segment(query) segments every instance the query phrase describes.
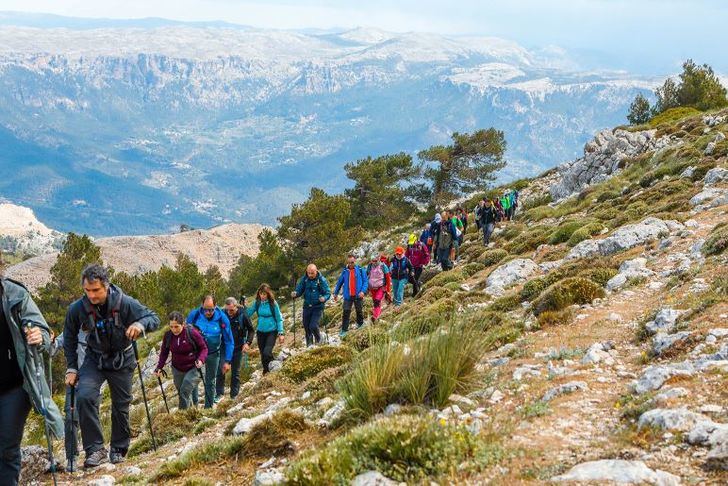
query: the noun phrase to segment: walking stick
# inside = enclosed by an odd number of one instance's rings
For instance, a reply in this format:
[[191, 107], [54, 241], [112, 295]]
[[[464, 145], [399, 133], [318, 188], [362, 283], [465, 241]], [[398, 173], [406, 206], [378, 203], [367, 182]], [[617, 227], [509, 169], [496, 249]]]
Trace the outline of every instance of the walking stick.
[[[160, 388], [167, 412], [169, 414], [170, 412], [165, 391], [160, 376], [157, 376], [157, 378]], [[167, 378], [167, 373], [166, 373], [164, 369], [160, 370], [162, 375], [166, 378]]]
[[[45, 398], [43, 393], [42, 386], [43, 380], [41, 376], [41, 370], [44, 369], [44, 365], [38, 349], [38, 345], [31, 346], [35, 366], [36, 378], [40, 401], [41, 413], [44, 419], [44, 427], [50, 464], [50, 469], [52, 476], [54, 485], [57, 485], [56, 468], [56, 463], [53, 453], [52, 442], [50, 434], [50, 429], [48, 421], [48, 413], [45, 402]], [[28, 325], [29, 330], [33, 325]]]
[[141, 386], [142, 393], [146, 411], [150, 433], [152, 440], [153, 449], [156, 451], [157, 449], [156, 439], [154, 435], [151, 416], [147, 400], [146, 393], [139, 356], [138, 349], [136, 341], [132, 341], [132, 344], [136, 361], [137, 361], [137, 368]]
[[75, 427], [75, 384], [71, 385], [70, 396], [70, 406], [71, 434], [74, 446], [74, 450], [70, 451], [73, 457], [67, 457], [67, 462], [70, 467], [67, 467], [67, 470], [71, 471], [75, 471], [75, 459], [76, 455], [77, 439]]
[[293, 298], [293, 325], [294, 337], [293, 346], [295, 349], [296, 345], [296, 298]]
[[204, 396], [206, 401], [208, 401], [208, 394], [207, 389], [205, 385], [205, 378], [201, 368], [197, 368], [199, 374], [203, 385]]

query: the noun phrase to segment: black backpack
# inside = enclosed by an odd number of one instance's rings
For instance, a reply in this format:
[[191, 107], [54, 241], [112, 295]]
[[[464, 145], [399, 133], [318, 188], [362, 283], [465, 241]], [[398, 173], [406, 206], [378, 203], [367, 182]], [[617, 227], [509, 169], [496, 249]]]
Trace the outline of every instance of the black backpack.
[[[185, 325], [184, 328], [186, 335], [187, 340], [192, 346], [194, 354], [197, 355], [199, 350], [196, 342], [191, 338], [190, 325]], [[166, 348], [165, 347], [171, 351], [171, 342], [173, 335], [172, 331], [168, 330], [165, 334], [163, 340], [162, 349]]]

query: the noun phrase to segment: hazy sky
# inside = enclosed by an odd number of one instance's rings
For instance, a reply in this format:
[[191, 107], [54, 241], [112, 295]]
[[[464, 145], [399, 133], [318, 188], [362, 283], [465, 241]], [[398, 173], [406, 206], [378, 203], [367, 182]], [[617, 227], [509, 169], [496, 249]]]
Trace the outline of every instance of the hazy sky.
[[681, 61], [688, 57], [711, 64], [721, 73], [728, 73], [728, 56], [724, 53], [728, 42], [728, 0], [466, 0], [462, 1], [406, 0], [391, 1], [379, 0], [305, 0], [297, 1], [271, 0], [256, 2], [234, 0], [0, 0], [0, 10], [53, 13], [67, 16], [121, 18], [158, 17], [187, 21], [219, 20], [261, 27], [284, 28], [341, 28], [368, 26], [395, 31], [424, 31], [448, 34], [484, 34], [515, 40], [527, 47], [557, 45], [568, 49], [586, 63], [594, 62], [633, 71], [663, 73], [677, 70]]

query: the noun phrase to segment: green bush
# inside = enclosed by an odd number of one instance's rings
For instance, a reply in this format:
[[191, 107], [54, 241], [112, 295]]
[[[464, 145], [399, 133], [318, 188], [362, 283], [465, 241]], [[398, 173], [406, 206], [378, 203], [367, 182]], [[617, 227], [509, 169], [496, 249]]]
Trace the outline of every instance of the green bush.
[[508, 251], [501, 249], [494, 249], [485, 251], [478, 259], [478, 262], [482, 264], [486, 267], [494, 265], [498, 263], [508, 256]]
[[728, 246], [728, 224], [722, 223], [714, 228], [706, 240], [702, 248], [702, 252], [706, 255], [718, 255], [724, 252]]
[[572, 233], [569, 238], [567, 244], [572, 247], [583, 241], [591, 238], [591, 237], [601, 233], [604, 229], [604, 225], [600, 223], [594, 222], [580, 228]]
[[326, 369], [314, 377], [307, 380], [303, 386], [305, 390], [311, 392], [311, 400], [317, 401], [326, 396], [333, 395], [336, 391], [335, 383], [349, 371], [349, 365], [343, 365], [338, 367]]
[[435, 287], [442, 286], [448, 283], [455, 282], [460, 283], [466, 278], [460, 269], [454, 269], [447, 271], [441, 272], [428, 281], [426, 285], [427, 289], [431, 289]]
[[594, 282], [585, 278], [571, 277], [560, 281], [554, 284], [544, 291], [533, 303], [534, 313], [537, 315], [545, 311], [556, 311], [575, 304], [584, 304], [592, 302], [593, 300], [604, 296], [604, 291], [602, 287]]
[[[157, 414], [153, 419], [155, 438], [158, 446], [166, 444], [180, 439], [188, 435], [196, 423], [203, 419], [203, 413], [201, 409], [194, 408], [190, 408], [185, 410], [180, 410], [167, 414], [168, 413]], [[147, 431], [133, 442], [128, 452], [129, 456], [133, 457], [152, 450], [153, 446], [151, 438]]]
[[321, 449], [308, 453], [289, 466], [286, 472], [287, 483], [305, 486], [316, 486], [326, 484], [349, 484], [354, 477], [367, 471], [374, 470], [393, 480], [415, 484], [428, 484], [432, 481], [438, 482], [446, 478], [455, 479], [465, 473], [477, 471], [498, 459], [500, 455], [499, 449], [486, 443], [463, 427], [441, 424], [426, 416], [407, 415], [379, 419], [373, 422], [353, 429], [344, 435], [333, 440]]
[[486, 268], [485, 264], [478, 262], [473, 262], [467, 264], [462, 267], [462, 272], [466, 277], [470, 277], [475, 274]]
[[503, 247], [512, 254], [521, 254], [535, 250], [539, 246], [548, 242], [549, 241], [550, 227], [543, 225], [539, 225], [530, 228], [528, 231], [509, 241]]
[[434, 303], [434, 302], [451, 296], [453, 292], [443, 287], [432, 287], [423, 292], [417, 299], [419, 303]]
[[347, 346], [318, 346], [291, 357], [284, 362], [280, 372], [285, 377], [297, 383], [301, 383], [316, 375], [327, 368], [338, 367], [351, 361], [353, 357], [352, 350]]
[[504, 322], [504, 318], [503, 313], [480, 308], [473, 313], [463, 317], [475, 327], [483, 331], [486, 331], [500, 325]]
[[245, 437], [244, 449], [247, 456], [262, 457], [268, 458], [272, 455], [279, 457], [295, 452], [292, 440], [309, 428], [303, 416], [299, 413], [284, 409], [275, 413], [269, 418], [255, 425]]
[[544, 311], [538, 315], [538, 322], [541, 328], [564, 324], [568, 324], [573, 318], [574, 312], [569, 308], [555, 311]]
[[487, 330], [484, 336], [482, 344], [482, 352], [488, 352], [497, 349], [505, 345], [516, 341], [523, 333], [523, 325], [519, 322], [507, 322]]
[[504, 296], [500, 297], [488, 306], [488, 310], [495, 312], [508, 312], [513, 310], [519, 308], [521, 300], [519, 294], [511, 294]]
[[649, 122], [650, 126], [654, 128], [664, 124], [671, 124], [671, 125], [680, 120], [692, 116], [699, 115], [700, 111], [691, 107], [677, 107], [665, 111], [652, 118]]
[[458, 303], [453, 298], [445, 298], [423, 308], [417, 309], [415, 314], [410, 318], [401, 323], [397, 328], [392, 331], [392, 335], [394, 339], [401, 340], [414, 336], [423, 335], [433, 331], [444, 324], [451, 323], [455, 317], [455, 313], [458, 307]]
[[552, 197], [550, 193], [546, 193], [538, 196], [535, 196], [527, 199], [521, 204], [520, 211], [524, 212], [534, 208], [544, 206], [552, 202]]
[[582, 271], [577, 274], [577, 277], [585, 278], [590, 280], [598, 284], [603, 287], [613, 277], [618, 274], [618, 270], [613, 268], [599, 267], [595, 267], [597, 268], [587, 269]]
[[561, 243], [568, 241], [573, 233], [584, 225], [584, 221], [568, 221], [561, 224], [551, 235], [549, 239], [548, 243], [553, 245]]

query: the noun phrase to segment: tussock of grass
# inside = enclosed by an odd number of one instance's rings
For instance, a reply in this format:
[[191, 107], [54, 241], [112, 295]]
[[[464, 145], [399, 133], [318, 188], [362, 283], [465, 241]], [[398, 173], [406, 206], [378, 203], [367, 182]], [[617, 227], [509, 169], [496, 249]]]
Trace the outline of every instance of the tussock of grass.
[[493, 250], [488, 250], [482, 253], [480, 257], [478, 258], [478, 262], [481, 263], [486, 267], [494, 265], [500, 262], [508, 256], [508, 251], [501, 249], [491, 249]]
[[453, 298], [446, 298], [437, 301], [423, 308], [415, 309], [415, 314], [410, 318], [401, 323], [391, 334], [397, 340], [404, 340], [414, 336], [423, 335], [433, 331], [441, 326], [446, 325], [453, 322], [458, 304]]
[[442, 287], [448, 283], [455, 282], [460, 283], [465, 280], [465, 276], [460, 269], [456, 269], [444, 272], [441, 272], [428, 281], [426, 285], [427, 289], [431, 289], [437, 287]]
[[554, 311], [545, 311], [539, 314], [538, 318], [538, 322], [541, 327], [546, 327], [558, 325], [568, 324], [573, 319], [574, 315], [573, 310], [567, 308], [562, 310]]
[[256, 424], [246, 436], [243, 448], [247, 456], [265, 457], [290, 455], [294, 450], [292, 439], [310, 428], [301, 414], [288, 410], [281, 410], [268, 419]]
[[[593, 222], [581, 227], [573, 232], [569, 237], [567, 241], [568, 246], [574, 246], [582, 241], [589, 239], [594, 236], [602, 232], [604, 228], [603, 224], [597, 222]], [[616, 210], [614, 210], [615, 214], [614, 215], [616, 218]], [[612, 219], [614, 218], [608, 217], [606, 219]]]
[[347, 363], [351, 361], [353, 357], [353, 351], [347, 346], [317, 346], [299, 354], [293, 356], [285, 361], [280, 371], [281, 374], [296, 383], [301, 383], [316, 375], [327, 368], [336, 367]]
[[533, 304], [534, 312], [537, 315], [547, 311], [557, 311], [575, 304], [584, 304], [592, 302], [596, 298], [604, 297], [605, 293], [602, 287], [593, 281], [584, 278], [574, 277], [565, 279], [554, 284], [543, 292]]
[[324, 448], [306, 455], [291, 465], [286, 474], [289, 483], [302, 485], [347, 484], [357, 475], [370, 470], [375, 470], [396, 481], [418, 484], [458, 477], [464, 473], [477, 471], [498, 460], [501, 455], [500, 449], [485, 442], [461, 427], [440, 424], [427, 417], [400, 416], [380, 419], [372, 423], [358, 427], [331, 442]]
[[702, 248], [703, 253], [708, 256], [722, 254], [728, 247], [728, 224], [724, 223], [716, 226], [711, 232]]
[[551, 233], [548, 243], [553, 245], [561, 243], [568, 241], [572, 234], [577, 230], [584, 226], [587, 222], [580, 220], [570, 220], [562, 224]]
[[304, 390], [311, 392], [311, 401], [317, 401], [326, 396], [333, 395], [336, 391], [335, 383], [349, 371], [349, 365], [343, 365], [338, 367], [326, 369], [314, 377], [309, 379], [304, 385]]
[[423, 292], [418, 298], [418, 303], [430, 304], [447, 297], [449, 297], [452, 295], [452, 291], [449, 290], [442, 287], [432, 287]]
[[[343, 342], [357, 351], [361, 351], [370, 347], [383, 339], [387, 332], [385, 325], [381, 324], [373, 324], [352, 331], [348, 333]], [[446, 290], [441, 288], [440, 288], [432, 290]]]
[[469, 277], [477, 273], [486, 268], [485, 264], [478, 262], [472, 262], [467, 264], [462, 267], [462, 271], [465, 276]]
[[513, 293], [505, 296], [500, 297], [488, 306], [488, 310], [496, 312], [508, 312], [516, 309], [520, 307], [520, 302], [521, 302], [519, 294]]
[[[189, 434], [190, 430], [205, 417], [200, 409], [194, 408], [184, 410], [179, 410], [169, 414], [166, 413], [158, 414], [153, 418], [153, 423], [156, 441], [158, 446], [175, 441]], [[130, 458], [152, 450], [152, 441], [147, 431], [132, 443], [128, 453]]]

